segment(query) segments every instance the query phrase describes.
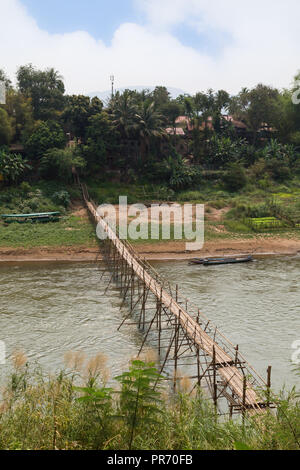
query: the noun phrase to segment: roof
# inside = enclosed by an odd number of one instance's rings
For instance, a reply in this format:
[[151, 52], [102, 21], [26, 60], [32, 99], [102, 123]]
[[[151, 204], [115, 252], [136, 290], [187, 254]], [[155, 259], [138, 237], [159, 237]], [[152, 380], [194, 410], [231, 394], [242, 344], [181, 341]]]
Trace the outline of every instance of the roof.
[[246, 124], [241, 121], [236, 120], [230, 115], [224, 115], [223, 117], [227, 122], [231, 122], [234, 126], [234, 127], [242, 129], [247, 129], [247, 128]]
[[179, 116], [176, 120], [176, 124], [182, 125], [182, 124], [186, 126], [189, 132], [193, 130], [193, 125], [191, 123], [190, 119], [186, 116]]
[[11, 144], [9, 148], [10, 151], [16, 151], [23, 152], [24, 150], [24, 146], [21, 144]]
[[189, 122], [189, 118], [186, 116], [178, 116], [177, 120], [176, 118], [176, 123], [187, 123]]
[[174, 135], [176, 132], [176, 135], [185, 135], [185, 133], [183, 129], [179, 127], [180, 128], [175, 128], [175, 133], [173, 128], [166, 128], [166, 130], [167, 134], [172, 135]]
[[[227, 122], [231, 122], [235, 128], [239, 129], [243, 129], [246, 130], [247, 128], [246, 124], [241, 121], [234, 119], [234, 117], [230, 115], [224, 115], [222, 116]], [[187, 116], [179, 116], [176, 120], [176, 124], [180, 125], [184, 125], [187, 127], [188, 131], [192, 131], [194, 128], [194, 126], [191, 121]], [[210, 115], [207, 119], [206, 123], [206, 127], [211, 130], [213, 130], [213, 119]], [[200, 129], [203, 130], [205, 129], [205, 122], [202, 122], [201, 126], [200, 124]]]

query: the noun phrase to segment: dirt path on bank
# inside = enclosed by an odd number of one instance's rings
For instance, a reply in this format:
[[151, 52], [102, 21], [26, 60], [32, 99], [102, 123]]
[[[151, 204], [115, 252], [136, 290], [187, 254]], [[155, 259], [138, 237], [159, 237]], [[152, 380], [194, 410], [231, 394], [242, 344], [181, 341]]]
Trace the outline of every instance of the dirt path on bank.
[[[286, 239], [277, 237], [267, 238], [262, 238], [258, 237], [251, 239], [208, 241], [205, 244], [203, 250], [196, 252], [185, 252], [185, 242], [138, 243], [135, 247], [140, 256], [150, 260], [172, 260], [189, 259], [200, 256], [202, 257], [245, 254], [264, 255], [295, 255], [300, 254], [300, 239]], [[94, 261], [99, 258], [99, 251], [98, 247], [88, 248], [84, 246], [68, 247], [43, 247], [27, 249], [19, 248], [0, 248], [0, 262], [25, 262], [54, 261], [75, 262]]]

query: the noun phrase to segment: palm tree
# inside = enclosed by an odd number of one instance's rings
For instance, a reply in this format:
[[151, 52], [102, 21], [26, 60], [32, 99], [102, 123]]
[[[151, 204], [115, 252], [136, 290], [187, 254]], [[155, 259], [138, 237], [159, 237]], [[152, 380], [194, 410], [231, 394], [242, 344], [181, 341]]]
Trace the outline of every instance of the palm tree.
[[129, 138], [134, 128], [134, 122], [136, 111], [136, 105], [133, 96], [132, 92], [129, 90], [125, 90], [123, 94], [117, 93], [111, 101], [111, 105], [113, 117], [113, 123], [125, 138]]
[[138, 111], [135, 115], [135, 123], [134, 127], [137, 132], [139, 136], [141, 147], [141, 155], [143, 160], [148, 156], [150, 148], [150, 143], [153, 138], [160, 138], [166, 134], [164, 126], [163, 117], [155, 108], [155, 103], [153, 102], [150, 103], [144, 102]]

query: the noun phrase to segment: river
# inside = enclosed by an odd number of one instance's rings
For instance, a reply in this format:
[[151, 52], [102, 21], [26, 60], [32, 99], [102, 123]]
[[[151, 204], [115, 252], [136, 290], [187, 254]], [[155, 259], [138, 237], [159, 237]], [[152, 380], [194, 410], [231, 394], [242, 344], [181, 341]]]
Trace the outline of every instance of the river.
[[[129, 359], [137, 354], [142, 337], [134, 326], [116, 331], [122, 319], [119, 293], [112, 285], [104, 296], [108, 280], [107, 274], [101, 281], [101, 273], [95, 264], [91, 263], [52, 263], [0, 264], [0, 341], [5, 341], [7, 358], [5, 365], [0, 365], [1, 381], [11, 368], [11, 355], [14, 350], [23, 350], [32, 364], [38, 361], [47, 371], [62, 368], [64, 364], [64, 354], [69, 351], [84, 351], [89, 357], [101, 351], [108, 357], [108, 363], [113, 377], [125, 368]], [[273, 386], [277, 391], [285, 384], [289, 387], [299, 384], [299, 377], [294, 373], [291, 361], [293, 351], [292, 346], [295, 341], [300, 341], [300, 257], [279, 257], [261, 259], [245, 265], [230, 265], [209, 267], [191, 266], [185, 261], [152, 262], [153, 266], [173, 283], [178, 284], [185, 296], [191, 299], [234, 344], [239, 344], [240, 350], [251, 364], [265, 377], [267, 366], [272, 365]]]

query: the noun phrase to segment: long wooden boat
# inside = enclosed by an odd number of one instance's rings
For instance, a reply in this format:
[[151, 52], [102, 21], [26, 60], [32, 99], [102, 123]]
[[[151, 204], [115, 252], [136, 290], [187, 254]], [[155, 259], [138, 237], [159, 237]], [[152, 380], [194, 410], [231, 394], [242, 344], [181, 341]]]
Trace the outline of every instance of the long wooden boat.
[[190, 264], [201, 265], [206, 266], [215, 265], [230, 264], [243, 263], [252, 262], [253, 260], [253, 256], [243, 256], [245, 257], [239, 256], [241, 257], [225, 258], [196, 258], [193, 260], [191, 260]]
[[213, 261], [218, 260], [221, 258], [195, 258], [193, 259], [188, 263], [192, 265], [192, 264], [203, 265], [204, 263], [205, 262], [209, 260]]
[[32, 223], [36, 222], [41, 223], [54, 222], [59, 220], [60, 212], [48, 212], [47, 213], [43, 213], [21, 214], [2, 214], [0, 217], [5, 220], [3, 221], [8, 224], [13, 223], [26, 223], [30, 222]]

